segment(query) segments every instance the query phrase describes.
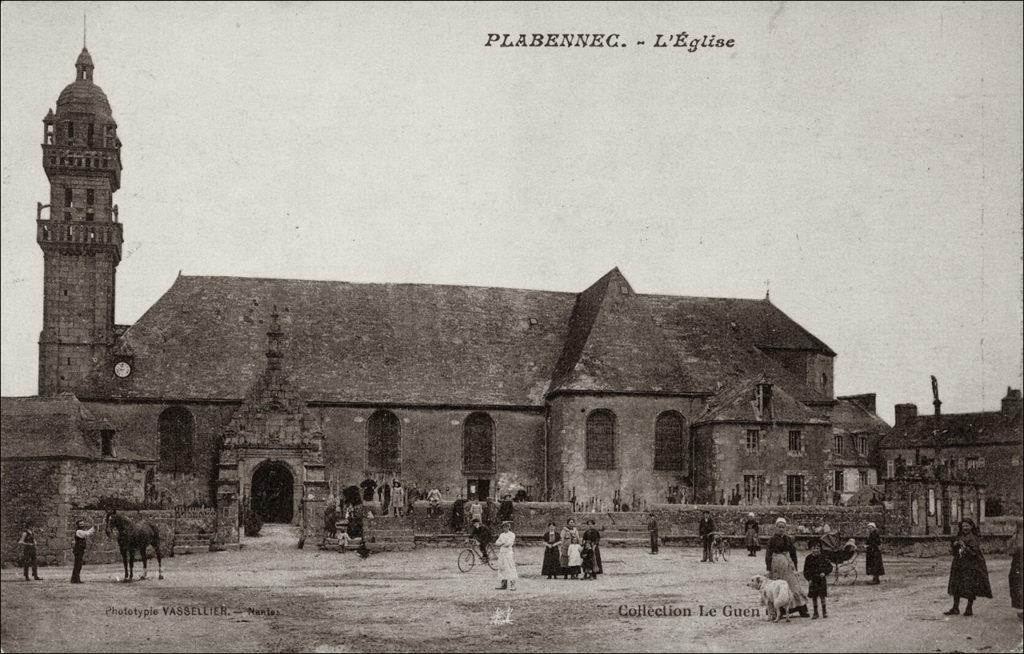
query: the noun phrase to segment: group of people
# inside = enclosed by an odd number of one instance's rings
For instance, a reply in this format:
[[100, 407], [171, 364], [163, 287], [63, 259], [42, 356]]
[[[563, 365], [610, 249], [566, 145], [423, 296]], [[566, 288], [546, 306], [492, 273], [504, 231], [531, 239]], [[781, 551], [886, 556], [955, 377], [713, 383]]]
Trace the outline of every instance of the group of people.
[[545, 546], [541, 574], [550, 580], [560, 576], [564, 579], [596, 580], [598, 574], [603, 574], [600, 545], [601, 535], [593, 520], [587, 520], [587, 528], [581, 534], [574, 519], [569, 518], [565, 527], [559, 531], [553, 522], [548, 524], [543, 540]]
[[[32, 574], [31, 580], [42, 580], [38, 575], [37, 548], [34, 528], [31, 521], [25, 521], [18, 543], [21, 547], [21, 561], [25, 580], [30, 581], [29, 573], [30, 569]], [[73, 538], [72, 551], [74, 559], [71, 578], [71, 583], [81, 584], [81, 572], [83, 568], [88, 539], [96, 533], [96, 527], [92, 526], [87, 528], [82, 520], [77, 520]]]

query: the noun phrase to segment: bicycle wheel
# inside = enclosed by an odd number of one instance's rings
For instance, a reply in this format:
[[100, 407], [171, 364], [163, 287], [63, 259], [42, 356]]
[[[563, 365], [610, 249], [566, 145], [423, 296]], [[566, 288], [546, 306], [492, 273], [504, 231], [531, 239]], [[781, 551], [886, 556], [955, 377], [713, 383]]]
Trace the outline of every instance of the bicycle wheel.
[[495, 553], [490, 547], [487, 551], [488, 556], [486, 562], [491, 570], [498, 570], [498, 566]]
[[458, 567], [461, 572], [465, 573], [472, 569], [475, 564], [476, 555], [472, 550], [467, 548], [460, 552], [458, 559]]

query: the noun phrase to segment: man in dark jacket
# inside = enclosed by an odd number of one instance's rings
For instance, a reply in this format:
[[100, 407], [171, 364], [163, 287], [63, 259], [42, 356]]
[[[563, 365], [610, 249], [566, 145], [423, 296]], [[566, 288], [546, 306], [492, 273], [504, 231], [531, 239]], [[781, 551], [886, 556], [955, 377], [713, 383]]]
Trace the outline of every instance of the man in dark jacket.
[[648, 521], [647, 526], [650, 536], [650, 542], [651, 554], [657, 554], [659, 550], [659, 543], [658, 524], [653, 512], [648, 515]]
[[74, 543], [73, 547], [74, 563], [72, 572], [71, 583], [83, 583], [80, 578], [80, 574], [84, 563], [84, 555], [86, 551], [87, 540], [95, 534], [96, 530], [95, 526], [85, 529], [82, 519], [76, 522], [76, 530], [74, 534]]
[[875, 585], [880, 583], [879, 577], [885, 574], [881, 550], [881, 536], [874, 522], [868, 523], [869, 531], [866, 547], [866, 574], [872, 576], [872, 580], [867, 583]]
[[711, 517], [709, 511], [702, 511], [702, 516], [699, 522], [699, 533], [703, 549], [703, 557], [701, 562], [713, 562], [712, 551], [713, 532], [715, 531], [715, 524]]
[[492, 535], [490, 530], [487, 526], [483, 525], [479, 519], [472, 520], [472, 530], [471, 535], [477, 541], [482, 561], [486, 563], [488, 561], [490, 546], [492, 539]]

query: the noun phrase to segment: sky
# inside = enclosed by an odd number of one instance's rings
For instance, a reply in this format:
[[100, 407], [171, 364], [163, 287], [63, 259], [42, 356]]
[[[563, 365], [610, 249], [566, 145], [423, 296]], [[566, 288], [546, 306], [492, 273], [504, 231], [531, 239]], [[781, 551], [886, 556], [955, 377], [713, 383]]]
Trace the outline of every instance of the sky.
[[[760, 298], [770, 289], [771, 301], [834, 349], [837, 394], [877, 392], [881, 415], [891, 421], [895, 402], [931, 403], [930, 375], [937, 375], [945, 413], [995, 409], [1008, 386], [1022, 387], [1022, 17], [1019, 3], [579, 4], [59, 3], [6, 2], [0, 5], [0, 244], [2, 248], [0, 393], [35, 394], [42, 307], [42, 254], [35, 242], [35, 205], [50, 196], [41, 163], [42, 118], [74, 75], [85, 11], [95, 79], [109, 97], [123, 145], [122, 189], [115, 195], [126, 237], [117, 277], [116, 321], [132, 324], [183, 274], [494, 286], [579, 292], [617, 265], [638, 293]], [[618, 33], [625, 48], [501, 48], [484, 46], [488, 33]], [[657, 33], [734, 39], [733, 48], [654, 48]]]

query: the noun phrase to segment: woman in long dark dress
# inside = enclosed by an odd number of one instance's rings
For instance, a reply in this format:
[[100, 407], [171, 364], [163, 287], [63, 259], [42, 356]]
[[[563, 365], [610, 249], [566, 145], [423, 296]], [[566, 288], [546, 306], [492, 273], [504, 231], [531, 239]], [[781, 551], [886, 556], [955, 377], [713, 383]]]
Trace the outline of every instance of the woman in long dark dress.
[[787, 524], [785, 519], [780, 517], [776, 521], [776, 531], [769, 540], [766, 550], [765, 561], [770, 580], [786, 580], [793, 598], [790, 604], [783, 610], [792, 611], [798, 611], [802, 617], [808, 617], [807, 601], [808, 597], [802, 581], [797, 573], [798, 565], [796, 550], [793, 540], [786, 532]]
[[[1011, 603], [1012, 608], [1017, 609], [1022, 608], [1022, 567], [1022, 555], [1024, 555], [1024, 546], [1022, 546], [1022, 525], [1018, 523], [1012, 543], [1012, 556], [1008, 579], [1010, 589]], [[1018, 611], [1018, 617], [1021, 618], [1021, 613]]]
[[748, 550], [748, 556], [753, 557], [760, 548], [759, 539], [759, 524], [754, 513], [749, 513], [744, 523], [745, 545]]
[[962, 615], [967, 616], [973, 615], [973, 602], [978, 597], [992, 598], [992, 594], [985, 559], [981, 551], [978, 535], [979, 531], [972, 519], [964, 518], [960, 523], [958, 533], [952, 543], [951, 550], [953, 557], [947, 591], [954, 599], [953, 607], [943, 614], [954, 615], [960, 614], [959, 606], [961, 598], [967, 599], [967, 606]]
[[561, 574], [560, 547], [562, 543], [561, 536], [554, 523], [549, 523], [545, 534], [543, 538], [545, 545], [544, 556], [542, 566], [542, 575], [546, 575], [548, 579], [552, 579]]
[[593, 552], [593, 574], [592, 578], [596, 579], [597, 574], [603, 574], [603, 568], [601, 559], [600, 542], [601, 537], [600, 532], [595, 525], [595, 521], [591, 519], [587, 521], [588, 527], [583, 536], [583, 541], [591, 543]]
[[881, 538], [875, 523], [867, 523], [870, 531], [867, 539], [866, 552], [866, 574], [872, 576], [871, 584], [880, 584], [879, 577], [885, 574], [881, 550]]

